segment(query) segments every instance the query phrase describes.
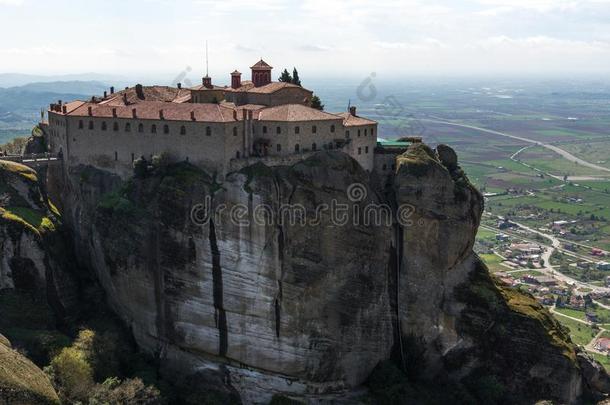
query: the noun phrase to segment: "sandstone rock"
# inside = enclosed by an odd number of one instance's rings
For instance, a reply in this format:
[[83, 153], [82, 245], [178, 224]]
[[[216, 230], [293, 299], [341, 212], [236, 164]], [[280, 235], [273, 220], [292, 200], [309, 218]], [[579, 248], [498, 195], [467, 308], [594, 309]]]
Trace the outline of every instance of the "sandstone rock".
[[438, 155], [439, 160], [445, 167], [451, 171], [455, 170], [458, 165], [458, 158], [456, 152], [450, 147], [444, 144], [441, 144], [436, 147], [436, 151]]
[[5, 344], [0, 339], [0, 402], [9, 404], [20, 405], [42, 405], [59, 404], [59, 398], [47, 376], [29, 360]]

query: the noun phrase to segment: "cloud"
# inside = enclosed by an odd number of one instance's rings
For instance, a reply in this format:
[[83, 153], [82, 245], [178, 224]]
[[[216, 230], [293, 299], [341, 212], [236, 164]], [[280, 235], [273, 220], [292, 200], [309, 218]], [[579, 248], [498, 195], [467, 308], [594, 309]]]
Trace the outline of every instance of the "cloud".
[[297, 47], [297, 49], [302, 51], [309, 52], [328, 52], [333, 50], [334, 48], [324, 45], [302, 45]]
[[4, 5], [9, 6], [19, 6], [23, 5], [24, 1], [25, 0], [0, 0], [0, 6]]

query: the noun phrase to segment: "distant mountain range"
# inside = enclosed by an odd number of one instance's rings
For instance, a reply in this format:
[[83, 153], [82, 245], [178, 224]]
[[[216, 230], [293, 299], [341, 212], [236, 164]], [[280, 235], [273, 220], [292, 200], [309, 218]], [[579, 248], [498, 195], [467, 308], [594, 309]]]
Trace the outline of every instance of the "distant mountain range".
[[93, 95], [100, 95], [110, 87], [101, 81], [74, 81], [34, 82], [23, 85], [6, 88], [0, 88], [0, 129], [19, 129], [31, 127], [39, 120], [41, 109], [46, 109], [50, 103], [60, 100], [69, 101], [76, 99], [87, 100]]
[[91, 73], [64, 75], [54, 75], [50, 76], [40, 75], [33, 75], [17, 73], [0, 73], [0, 87], [4, 88], [22, 86], [32, 83], [66, 82], [93, 82], [114, 83], [121, 84], [129, 81], [124, 77]]

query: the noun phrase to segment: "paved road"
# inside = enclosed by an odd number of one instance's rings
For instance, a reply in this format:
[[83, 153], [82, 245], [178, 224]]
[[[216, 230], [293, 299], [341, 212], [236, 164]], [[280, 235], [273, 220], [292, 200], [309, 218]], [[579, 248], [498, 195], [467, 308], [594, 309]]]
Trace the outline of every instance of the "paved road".
[[536, 140], [488, 129], [470, 125], [451, 122], [447, 121], [430, 119], [419, 119], [422, 121], [430, 122], [471, 129], [482, 132], [510, 138], [546, 148], [553, 151], [568, 160], [583, 166], [608, 173], [610, 173], [610, 169], [602, 166], [597, 165], [579, 158], [564, 150], [556, 146], [546, 143], [541, 142]]

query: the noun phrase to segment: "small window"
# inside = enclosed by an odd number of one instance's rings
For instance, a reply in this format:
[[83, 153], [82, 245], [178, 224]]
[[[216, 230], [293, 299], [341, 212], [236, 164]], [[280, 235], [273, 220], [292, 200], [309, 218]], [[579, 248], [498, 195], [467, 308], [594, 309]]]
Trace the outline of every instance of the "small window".
[[371, 136], [374, 136], [374, 128], [371, 128]]
[[266, 134], [267, 132], [267, 127], [265, 126], [263, 126], [262, 129], [263, 134]]
[[240, 159], [240, 153], [238, 150], [236, 153], [236, 158], [239, 159]]
[[276, 148], [278, 153], [279, 152], [281, 151], [281, 144], [277, 144]]
[[141, 122], [138, 126], [138, 132], [141, 133], [144, 131], [144, 127], [142, 123]]
[[170, 132], [169, 126], [166, 124], [165, 126], [164, 124], [163, 130], [164, 134], [169, 134]]
[[385, 171], [387, 170], [387, 166], [385, 163], [382, 167], [382, 170]]
[[359, 128], [358, 133], [358, 135], [356, 136], [360, 137], [361, 135], [361, 131]]
[[84, 128], [84, 124], [82, 120], [79, 120], [78, 128], [81, 129], [83, 129]]
[[118, 152], [115, 151], [114, 153], [115, 161], [118, 161]]
[[276, 132], [277, 134], [281, 134], [281, 127], [277, 126], [279, 127], [276, 127]]
[[181, 126], [180, 130], [180, 134], [182, 135], [186, 135], [186, 128], [185, 126]]
[[233, 136], [237, 136], [238, 135], [238, 131], [237, 127], [233, 127]]
[[102, 123], [101, 127], [102, 131], [106, 131], [107, 130], [107, 126], [106, 122], [102, 122]]
[[93, 121], [89, 121], [88, 128], [89, 126], [89, 130], [93, 130], [94, 128], [94, 123]]
[[316, 143], [312, 143], [312, 151], [316, 151], [317, 150], [317, 146]]
[[369, 147], [367, 145], [365, 148], [365, 153], [369, 154], [368, 153], [369, 151]]
[[334, 143], [330, 142], [327, 147], [328, 147], [328, 149], [332, 150], [333, 148], [333, 144]]
[[364, 131], [364, 136], [367, 136], [368, 135], [368, 131], [366, 128]]
[[331, 133], [334, 133], [335, 131], [335, 125], [331, 125], [330, 130]]
[[133, 162], [135, 160], [135, 156], [134, 153], [131, 153], [131, 161]]
[[394, 164], [393, 163], [391, 167], [393, 171], [396, 170], [396, 165]]
[[212, 134], [211, 127], [207, 126], [206, 129], [206, 136], [211, 136]]
[[115, 132], [119, 130], [119, 126], [118, 122], [114, 122], [113, 125], [113, 131], [115, 131]]
[[298, 144], [296, 144], [294, 148], [294, 149], [297, 154], [300, 150], [300, 145]]
[[350, 138], [350, 132], [348, 129], [345, 133], [345, 137], [348, 138]]
[[300, 132], [300, 128], [301, 127], [297, 126], [295, 128], [295, 134], [299, 134]]
[[131, 132], [131, 125], [130, 123], [126, 123], [125, 128], [125, 132]]
[[154, 123], [151, 127], [151, 133], [157, 133], [157, 128], [155, 124]]
[[314, 126], [312, 126], [312, 133], [317, 133], [317, 128], [314, 124]]
[[362, 149], [360, 146], [358, 149], [358, 155], [361, 155], [362, 153]]

